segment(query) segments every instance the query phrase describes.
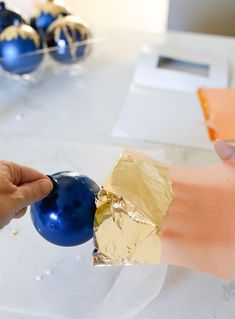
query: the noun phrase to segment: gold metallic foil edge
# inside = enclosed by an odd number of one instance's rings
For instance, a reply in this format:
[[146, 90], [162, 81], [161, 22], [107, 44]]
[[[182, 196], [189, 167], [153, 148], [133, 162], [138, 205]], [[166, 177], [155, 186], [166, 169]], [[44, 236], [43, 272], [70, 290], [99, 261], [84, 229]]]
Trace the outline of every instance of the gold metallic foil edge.
[[43, 4], [38, 6], [34, 12], [32, 16], [33, 18], [37, 18], [40, 16], [41, 12], [48, 13], [54, 16], [57, 16], [66, 14], [70, 14], [69, 9], [64, 6], [63, 3], [58, 2], [54, 2], [49, 0], [47, 2]]
[[23, 24], [18, 24], [20, 25], [14, 25], [7, 28], [1, 33], [0, 38], [1, 41], [5, 40], [9, 41], [15, 39], [19, 36], [23, 39], [29, 39], [33, 41], [37, 49], [39, 49], [41, 44], [39, 35], [37, 33], [33, 28], [27, 25]]
[[93, 255], [93, 261], [94, 265], [137, 264], [156, 264], [160, 262], [161, 254], [161, 232], [162, 222], [174, 197], [171, 181], [169, 177], [169, 168], [152, 160], [144, 159], [141, 154], [135, 154], [125, 153], [120, 156], [104, 186], [98, 194], [94, 228], [94, 243], [96, 248]]

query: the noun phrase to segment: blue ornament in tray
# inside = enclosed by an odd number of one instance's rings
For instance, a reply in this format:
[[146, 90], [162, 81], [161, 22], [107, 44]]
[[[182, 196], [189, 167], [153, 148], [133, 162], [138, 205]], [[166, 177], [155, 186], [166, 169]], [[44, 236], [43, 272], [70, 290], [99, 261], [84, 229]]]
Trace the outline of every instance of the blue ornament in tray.
[[69, 10], [63, 5], [61, 3], [51, 0], [47, 0], [46, 2], [38, 6], [35, 11], [30, 21], [31, 26], [34, 28], [43, 36], [48, 28], [54, 21], [60, 17], [66, 16], [70, 14]]
[[91, 33], [87, 26], [78, 18], [73, 16], [66, 16], [68, 17], [61, 18], [55, 21], [48, 29], [46, 33], [46, 41], [47, 45], [50, 49], [49, 51], [52, 57], [57, 61], [64, 64], [70, 64], [75, 63], [82, 59], [86, 57], [90, 51], [91, 47], [89, 41], [92, 37]]
[[1, 1], [0, 2], [0, 33], [6, 28], [9, 26], [19, 24], [24, 22], [24, 21], [20, 14], [14, 11], [10, 10], [5, 6], [5, 2]]
[[11, 73], [21, 75], [30, 73], [36, 70], [40, 64], [43, 58], [42, 45], [41, 39], [37, 32], [31, 27], [25, 24], [21, 24], [19, 25], [11, 26], [7, 28], [1, 33], [0, 38], [0, 52], [1, 64], [3, 69]]
[[74, 246], [82, 244], [93, 237], [93, 226], [96, 207], [95, 200], [99, 190], [99, 188], [96, 183], [86, 176], [71, 172], [60, 172], [51, 176], [54, 186], [53, 190], [49, 196], [42, 200], [31, 206], [31, 215], [34, 226], [41, 236], [51, 243], [62, 246]]

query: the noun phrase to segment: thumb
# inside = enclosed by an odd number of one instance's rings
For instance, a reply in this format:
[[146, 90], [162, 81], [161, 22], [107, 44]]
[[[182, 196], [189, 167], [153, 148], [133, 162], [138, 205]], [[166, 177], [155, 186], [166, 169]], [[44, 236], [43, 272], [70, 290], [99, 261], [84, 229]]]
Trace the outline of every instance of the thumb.
[[214, 145], [215, 147], [215, 149], [219, 157], [223, 160], [235, 159], [235, 147], [230, 145], [226, 143], [222, 140], [218, 139], [219, 140], [216, 140]]
[[19, 210], [29, 205], [31, 205], [47, 196], [52, 190], [53, 186], [52, 182], [48, 179], [43, 179], [35, 181], [28, 183], [26, 183], [18, 187], [16, 192], [15, 194], [17, 210]]

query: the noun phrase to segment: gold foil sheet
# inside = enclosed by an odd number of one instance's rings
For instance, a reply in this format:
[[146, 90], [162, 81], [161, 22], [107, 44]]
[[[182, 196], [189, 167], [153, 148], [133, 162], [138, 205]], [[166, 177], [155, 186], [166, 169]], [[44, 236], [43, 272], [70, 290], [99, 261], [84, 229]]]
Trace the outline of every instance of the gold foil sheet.
[[126, 152], [119, 157], [108, 179], [99, 193], [97, 200], [97, 209], [95, 217], [94, 231], [95, 235], [94, 237], [96, 249], [93, 255], [94, 265], [132, 264], [141, 263], [147, 263], [152, 264], [160, 262], [161, 252], [161, 232], [162, 222], [174, 197], [172, 186], [169, 176], [167, 167], [149, 159], [143, 158], [141, 154]]

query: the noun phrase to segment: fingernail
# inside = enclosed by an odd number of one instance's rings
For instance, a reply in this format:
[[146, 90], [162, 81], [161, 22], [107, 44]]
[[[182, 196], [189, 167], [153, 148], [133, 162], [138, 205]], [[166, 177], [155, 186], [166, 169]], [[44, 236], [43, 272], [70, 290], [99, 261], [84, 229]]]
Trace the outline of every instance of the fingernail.
[[40, 182], [40, 186], [42, 193], [46, 195], [50, 193], [52, 191], [53, 187], [53, 185], [51, 181], [49, 180], [45, 180], [47, 179], [43, 180]]
[[223, 160], [227, 160], [235, 157], [235, 151], [233, 147], [222, 140], [217, 140], [215, 144], [216, 149], [220, 156]]

